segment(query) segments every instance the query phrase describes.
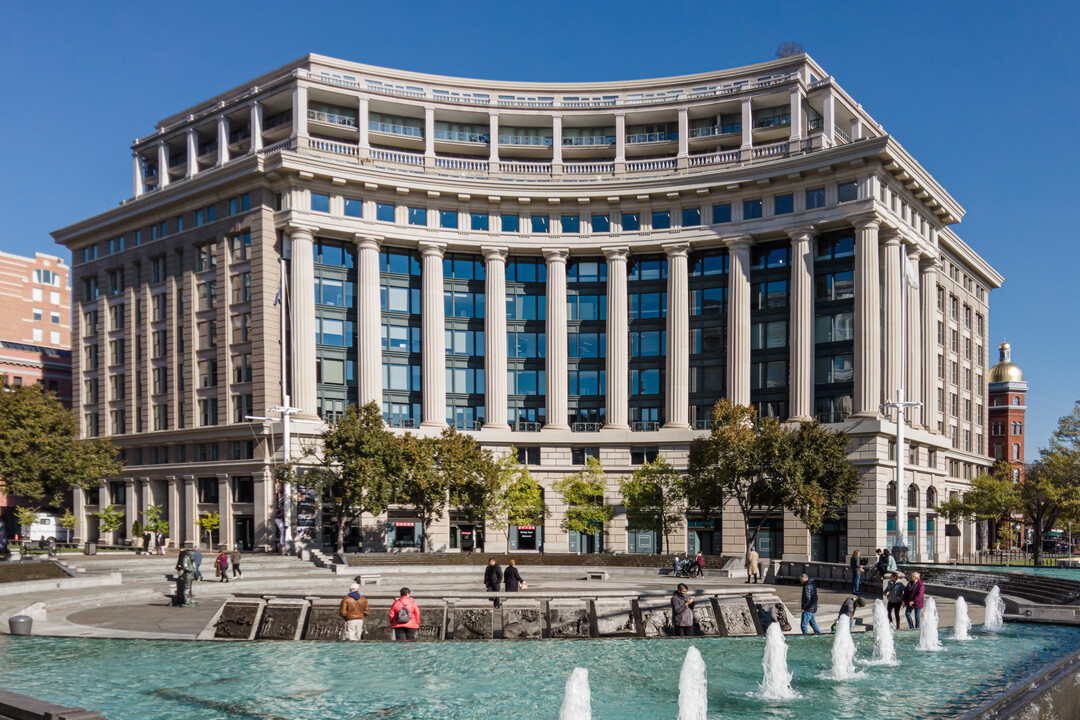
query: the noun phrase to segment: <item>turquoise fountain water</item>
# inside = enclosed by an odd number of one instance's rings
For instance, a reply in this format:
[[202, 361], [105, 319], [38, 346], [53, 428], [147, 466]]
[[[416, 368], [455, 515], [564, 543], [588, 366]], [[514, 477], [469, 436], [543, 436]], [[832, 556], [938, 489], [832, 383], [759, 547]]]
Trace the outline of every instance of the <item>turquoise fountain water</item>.
[[[0, 669], [0, 687], [59, 703], [93, 708], [111, 720], [305, 720], [328, 717], [439, 720], [520, 718], [556, 720], [568, 678], [575, 668], [588, 668], [592, 715], [599, 720], [650, 720], [678, 718], [681, 665], [691, 645], [697, 648], [709, 672], [707, 697], [711, 712], [728, 720], [754, 719], [827, 720], [863, 720], [871, 707], [876, 720], [958, 715], [1041, 665], [1080, 647], [1080, 629], [1010, 624], [999, 632], [974, 631], [977, 642], [945, 641], [948, 652], [916, 652], [917, 632], [898, 632], [895, 641], [902, 668], [867, 667], [863, 678], [842, 683], [821, 678], [831, 669], [831, 636], [787, 637], [786, 665], [801, 699], [768, 701], [758, 694], [766, 638], [637, 640], [447, 642], [437, 643], [232, 643], [101, 640], [0, 636], [0, 651], [7, 660]], [[853, 636], [859, 656], [871, 657], [874, 639], [868, 633]], [[64, 672], [27, 672], [25, 668], [63, 668]], [[918, 678], [919, 692], [911, 692], [911, 678]]]

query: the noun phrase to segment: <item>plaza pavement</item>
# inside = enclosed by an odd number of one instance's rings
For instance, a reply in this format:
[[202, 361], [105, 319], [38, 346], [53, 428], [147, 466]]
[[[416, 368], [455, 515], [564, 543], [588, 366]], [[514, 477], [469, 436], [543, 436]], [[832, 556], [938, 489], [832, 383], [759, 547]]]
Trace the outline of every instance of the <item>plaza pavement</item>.
[[[221, 584], [213, 577], [212, 556], [204, 559], [205, 580], [192, 585], [197, 608], [174, 608], [169, 604], [174, 585], [167, 579], [176, 563], [176, 555], [139, 556], [129, 553], [111, 553], [94, 556], [64, 555], [64, 561], [81, 569], [79, 575], [89, 577], [121, 572], [122, 583], [80, 590], [59, 589], [0, 597], [0, 613], [5, 631], [9, 615], [35, 603], [45, 603], [44, 613], [37, 611], [32, 634], [76, 637], [193, 640], [213, 617], [223, 602], [234, 592], [343, 597], [353, 577], [365, 569], [352, 567], [342, 576], [299, 559], [268, 555], [245, 555], [241, 565], [244, 576]], [[528, 585], [528, 593], [569, 592], [588, 595], [621, 591], [671, 592], [678, 581], [648, 569], [610, 568], [608, 581], [585, 580], [584, 567], [531, 567], [524, 561], [517, 566]], [[365, 593], [383, 595], [395, 594], [400, 586], [408, 586], [415, 597], [452, 596], [466, 592], [483, 592], [483, 566], [428, 566], [409, 564], [390, 566], [381, 564], [368, 570], [381, 574], [381, 585], [364, 585]], [[744, 590], [767, 588], [778, 594], [798, 622], [800, 585], [747, 585], [744, 580], [707, 576], [703, 579], [684, 580], [693, 592], [721, 589]], [[848, 593], [819, 588], [818, 625], [827, 631]], [[956, 602], [940, 596], [937, 600], [941, 627], [953, 625]], [[872, 625], [873, 595], [862, 593], [868, 604], [857, 612], [856, 623], [868, 629]], [[968, 609], [974, 624], [983, 622], [983, 606], [971, 603]]]

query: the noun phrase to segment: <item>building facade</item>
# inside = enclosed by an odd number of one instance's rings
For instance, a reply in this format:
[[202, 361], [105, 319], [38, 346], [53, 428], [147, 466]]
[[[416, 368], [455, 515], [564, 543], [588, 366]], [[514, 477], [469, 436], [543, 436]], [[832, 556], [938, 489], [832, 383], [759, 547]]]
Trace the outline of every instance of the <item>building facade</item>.
[[[173, 542], [191, 543], [199, 536], [192, 519], [209, 509], [221, 512], [224, 541], [268, 548], [276, 534], [274, 463], [280, 456], [281, 423], [249, 420], [282, 403], [284, 388], [293, 407], [293, 456], [352, 403], [377, 402], [394, 431], [432, 434], [452, 425], [499, 454], [514, 449], [544, 486], [552, 515], [545, 526], [488, 530], [487, 549], [641, 552], [657, 549], [660, 539], [628, 526], [618, 497], [618, 479], [658, 454], [685, 468], [688, 443], [706, 431], [710, 407], [723, 396], [789, 422], [821, 421], [849, 431], [865, 488], [858, 503], [813, 535], [787, 513], [766, 519], [761, 555], [837, 560], [853, 549], [887, 546], [901, 522], [916, 557], [962, 552], [972, 533], [946, 541], [933, 506], [989, 464], [983, 437], [989, 293], [1002, 278], [951, 230], [964, 211], [927, 172], [807, 55], [729, 70], [656, 80], [586, 84], [495, 83], [389, 70], [311, 55], [164, 120], [133, 147], [134, 193], [120, 207], [53, 233], [74, 256], [76, 403], [87, 436], [108, 436], [125, 451], [125, 472], [75, 501], [83, 516], [105, 503], [126, 505], [128, 523], [148, 504], [166, 504]], [[582, 468], [589, 456], [602, 461], [617, 514], [602, 536], [575, 536], [559, 528], [563, 510], [551, 483]], [[713, 518], [690, 516], [671, 547], [714, 554], [743, 552], [741, 518], [734, 510]], [[419, 545], [420, 524], [407, 506], [358, 527], [366, 549], [407, 549]], [[903, 383], [923, 407], [908, 413], [909, 462], [903, 488], [895, 485], [895, 422], [878, 411]], [[451, 511], [431, 529], [433, 548], [458, 550], [479, 532]], [[300, 513], [317, 543], [322, 529], [314, 513]], [[918, 290], [901, 280], [907, 263], [917, 268]], [[910, 322], [898, 324], [903, 292]]]

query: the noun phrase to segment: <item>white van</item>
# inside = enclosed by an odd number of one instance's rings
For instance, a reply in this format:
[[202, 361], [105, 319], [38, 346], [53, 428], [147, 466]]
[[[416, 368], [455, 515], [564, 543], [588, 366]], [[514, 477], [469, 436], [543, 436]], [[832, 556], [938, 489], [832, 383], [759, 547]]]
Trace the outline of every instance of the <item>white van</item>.
[[29, 537], [25, 540], [33, 541], [53, 539], [59, 542], [70, 542], [72, 532], [60, 525], [61, 517], [52, 513], [38, 512], [34, 522], [29, 529]]

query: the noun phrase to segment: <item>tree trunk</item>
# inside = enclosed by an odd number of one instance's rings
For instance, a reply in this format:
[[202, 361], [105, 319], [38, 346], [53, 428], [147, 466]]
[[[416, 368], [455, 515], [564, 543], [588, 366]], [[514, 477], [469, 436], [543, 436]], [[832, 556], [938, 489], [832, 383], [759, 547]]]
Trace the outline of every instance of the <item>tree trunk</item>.
[[344, 515], [344, 509], [343, 509], [337, 513], [337, 519], [335, 531], [336, 539], [335, 545], [337, 553], [344, 554], [344, 532], [345, 528]]
[[1034, 519], [1033, 526], [1032, 548], [1033, 554], [1033, 565], [1036, 567], [1042, 567], [1042, 555], [1043, 535], [1044, 531], [1043, 526], [1042, 519]]

